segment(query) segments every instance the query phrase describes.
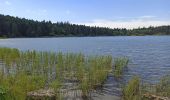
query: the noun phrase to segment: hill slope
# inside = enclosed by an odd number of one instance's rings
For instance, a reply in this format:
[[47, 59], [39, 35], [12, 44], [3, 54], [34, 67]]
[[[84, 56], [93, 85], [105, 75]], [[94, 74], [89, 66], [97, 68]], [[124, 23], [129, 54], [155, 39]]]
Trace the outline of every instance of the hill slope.
[[61, 22], [53, 23], [50, 21], [38, 21], [30, 20], [23, 18], [14, 17], [7, 15], [1, 15], [0, 13], [0, 37], [43, 37], [48, 36], [48, 37], [67, 36], [119, 36], [138, 35], [170, 35], [170, 26], [151, 27], [147, 28], [141, 28], [130, 30], [125, 29], [121, 29], [115, 28], [115, 29], [96, 27], [91, 27], [83, 25], [70, 24], [69, 22]]

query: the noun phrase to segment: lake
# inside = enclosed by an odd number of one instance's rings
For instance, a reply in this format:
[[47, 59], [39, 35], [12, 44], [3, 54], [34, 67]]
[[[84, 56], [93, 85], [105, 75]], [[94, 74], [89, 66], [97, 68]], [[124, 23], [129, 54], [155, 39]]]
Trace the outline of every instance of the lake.
[[130, 78], [128, 77], [134, 75], [138, 75], [144, 80], [142, 81], [153, 82], [151, 83], [156, 82], [161, 78], [159, 77], [166, 75], [170, 73], [170, 36], [117, 36], [113, 37], [74, 37], [46, 38], [22, 38], [4, 39], [0, 39], [0, 46], [2, 47], [6, 47], [17, 48], [24, 51], [25, 50], [51, 51], [58, 52], [60, 51], [65, 52], [79, 52], [83, 53], [87, 55], [111, 55], [114, 57], [122, 56], [126, 56], [130, 58], [130, 62], [128, 66], [128, 72], [125, 73], [125, 79], [126, 79]]

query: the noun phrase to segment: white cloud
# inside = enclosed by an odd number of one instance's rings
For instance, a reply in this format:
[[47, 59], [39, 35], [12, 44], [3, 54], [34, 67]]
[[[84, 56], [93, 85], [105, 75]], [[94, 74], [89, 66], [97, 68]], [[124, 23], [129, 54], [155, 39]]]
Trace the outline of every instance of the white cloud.
[[144, 16], [140, 16], [139, 18], [151, 18], [149, 19], [153, 18], [156, 18], [156, 16], [148, 15]]
[[7, 5], [11, 5], [11, 2], [7, 1], [3, 2]]
[[122, 19], [110, 20], [94, 20], [90, 22], [78, 23], [75, 24], [81, 24], [89, 26], [97, 26], [102, 27], [117, 28], [124, 28], [131, 29], [141, 27], [157, 26], [166, 25], [170, 25], [170, 20], [158, 20], [156, 16], [142, 16], [135, 18], [131, 18], [129, 19], [128, 17], [128, 21], [126, 18], [122, 17], [120, 18]]

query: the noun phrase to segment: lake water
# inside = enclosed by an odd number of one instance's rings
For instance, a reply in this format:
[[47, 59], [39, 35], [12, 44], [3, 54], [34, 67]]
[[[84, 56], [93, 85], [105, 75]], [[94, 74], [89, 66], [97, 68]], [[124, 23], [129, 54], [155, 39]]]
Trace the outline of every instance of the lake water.
[[67, 52], [79, 52], [83, 53], [87, 55], [107, 55], [105, 54], [111, 55], [114, 57], [121, 56], [125, 56], [129, 57], [130, 61], [129, 65], [128, 66], [128, 72], [125, 73], [125, 78], [129, 78], [129, 76], [135, 75], [139, 75], [144, 81], [153, 82], [157, 82], [160, 77], [165, 75], [170, 74], [170, 36], [121, 36], [115, 37], [71, 37], [63, 38], [65, 37], [57, 38], [26, 38], [4, 39], [0, 39], [0, 47], [8, 47], [17, 48], [21, 50], [30, 50], [49, 51], [60, 52], [58, 51]]

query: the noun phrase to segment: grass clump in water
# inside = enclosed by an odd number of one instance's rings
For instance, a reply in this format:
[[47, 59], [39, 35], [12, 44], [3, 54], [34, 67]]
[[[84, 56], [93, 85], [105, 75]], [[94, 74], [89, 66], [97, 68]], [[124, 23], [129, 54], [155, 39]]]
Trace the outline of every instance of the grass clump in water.
[[40, 76], [30, 76], [23, 73], [18, 73], [15, 75], [9, 75], [5, 77], [2, 79], [0, 79], [0, 83], [2, 87], [4, 87], [6, 89], [6, 93], [4, 97], [5, 99], [6, 100], [16, 99], [17, 100], [22, 100], [26, 99], [26, 96], [27, 92], [39, 89], [43, 87], [44, 87], [45, 83], [45, 81], [44, 77]]
[[6, 89], [4, 87], [0, 86], [0, 98], [1, 100], [5, 100], [5, 97], [7, 93]]
[[112, 57], [110, 56], [98, 56], [94, 57], [90, 57], [89, 59], [87, 59], [84, 65], [84, 69], [80, 72], [83, 72], [83, 77], [80, 81], [80, 87], [82, 90], [83, 97], [87, 97], [89, 93], [89, 91], [93, 90], [97, 88], [101, 88], [101, 87], [107, 78], [109, 72], [111, 71], [112, 67]]
[[7, 99], [7, 95], [11, 99], [24, 100], [26, 97], [27, 92], [45, 88], [52, 88], [56, 91], [56, 95], [61, 88], [66, 87], [67, 90], [66, 82], [70, 84], [74, 83], [72, 87], [79, 87], [78, 90], [79, 88], [82, 92], [82, 97], [87, 97], [90, 91], [97, 88], [98, 87], [102, 86], [102, 85], [107, 78], [108, 73], [112, 70], [112, 57], [110, 56], [84, 56], [83, 54], [79, 53], [78, 54], [70, 53], [63, 54], [62, 52], [57, 53], [53, 52], [46, 52], [30, 51], [30, 50], [22, 52], [17, 49], [4, 48], [0, 48], [0, 85], [6, 90], [6, 94], [1, 93], [2, 96], [5, 96], [5, 99]]
[[141, 85], [141, 92], [143, 96], [142, 95], [142, 99], [151, 100], [148, 98], [154, 98], [159, 100], [161, 98], [165, 98], [162, 100], [166, 99], [164, 100], [169, 100], [170, 96], [170, 77], [168, 74], [167, 76], [163, 76], [158, 83], [153, 84], [147, 83]]
[[140, 100], [140, 81], [139, 77], [135, 76], [136, 77], [133, 77], [123, 89], [123, 99], [126, 100]]
[[162, 96], [170, 97], [170, 76], [164, 76], [156, 86], [156, 94]]
[[124, 87], [122, 93], [123, 91], [123, 96], [121, 97], [125, 100], [169, 100], [170, 96], [170, 76], [166, 76], [162, 77], [162, 78], [159, 83], [157, 83], [153, 85], [154, 84], [145, 83], [141, 84], [140, 81], [139, 77], [135, 77], [137, 76], [134, 77], [130, 80], [129, 80], [128, 84]]
[[118, 57], [120, 58], [115, 58], [114, 61], [113, 74], [116, 78], [117, 76], [117, 78], [122, 76], [124, 68], [127, 67], [129, 60], [127, 57]]

